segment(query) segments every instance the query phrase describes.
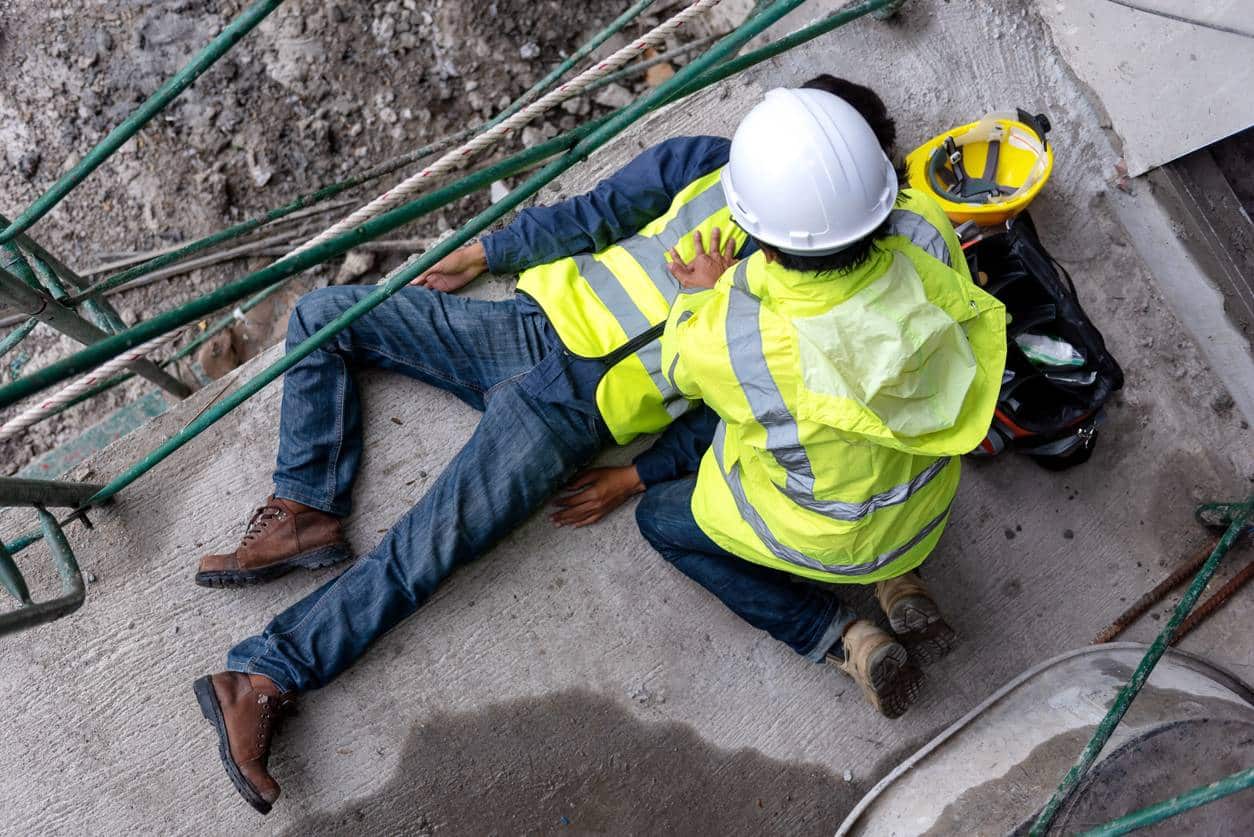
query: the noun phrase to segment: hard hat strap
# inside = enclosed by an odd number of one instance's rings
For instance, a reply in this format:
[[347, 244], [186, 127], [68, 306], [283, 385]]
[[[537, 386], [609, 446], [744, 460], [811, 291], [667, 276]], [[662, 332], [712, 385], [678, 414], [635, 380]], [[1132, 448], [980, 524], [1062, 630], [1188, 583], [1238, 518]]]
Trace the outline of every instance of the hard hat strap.
[[[1014, 125], [1007, 125], [1007, 121], [1019, 119], [1024, 112], [1015, 113], [990, 113], [961, 134], [948, 136], [931, 154], [926, 170], [929, 185], [940, 196], [956, 203], [1002, 203], [1011, 201], [1026, 193], [1039, 181], [1047, 165], [1047, 147], [1043, 136], [1049, 125], [1042, 117], [1032, 117], [1025, 123], [1030, 132]], [[1004, 140], [1035, 154], [1036, 162], [1023, 183], [1014, 189], [996, 180], [996, 171], [1000, 159], [1001, 145]], [[984, 169], [981, 177], [972, 176], [964, 167], [963, 146], [983, 142], [987, 149]]]

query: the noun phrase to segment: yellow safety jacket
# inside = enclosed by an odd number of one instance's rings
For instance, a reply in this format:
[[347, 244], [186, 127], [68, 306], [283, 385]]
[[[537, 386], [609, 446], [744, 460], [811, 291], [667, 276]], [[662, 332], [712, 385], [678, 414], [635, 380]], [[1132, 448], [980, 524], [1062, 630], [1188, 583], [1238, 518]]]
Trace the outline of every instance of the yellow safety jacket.
[[846, 273], [802, 273], [786, 270], [758, 253], [727, 271], [713, 290], [680, 294], [669, 317], [661, 351], [668, 379], [685, 397], [702, 399], [722, 417], [712, 447], [702, 460], [691, 506], [698, 524], [717, 544], [744, 559], [813, 579], [864, 584], [898, 575], [920, 565], [941, 536], [959, 480], [959, 456], [976, 447], [986, 434], [998, 394], [1005, 360], [1005, 307], [973, 284], [952, 226], [933, 199], [906, 189], [889, 219], [890, 236], [878, 242], [866, 264]]
[[694, 232], [701, 231], [706, 241], [715, 227], [721, 228], [724, 242], [731, 236], [738, 251], [748, 236], [732, 221], [719, 180], [720, 168], [693, 181], [674, 198], [666, 213], [650, 222], [636, 234], [594, 254], [580, 254], [522, 271], [517, 289], [534, 299], [546, 315], [567, 350], [581, 357], [605, 359], [608, 369], [597, 387], [596, 400], [600, 413], [618, 444], [625, 444], [639, 434], [658, 431], [692, 406], [664, 377], [661, 366], [660, 337], [671, 306], [681, 288], [668, 270], [667, 251], [674, 247], [685, 260], [695, 257]]

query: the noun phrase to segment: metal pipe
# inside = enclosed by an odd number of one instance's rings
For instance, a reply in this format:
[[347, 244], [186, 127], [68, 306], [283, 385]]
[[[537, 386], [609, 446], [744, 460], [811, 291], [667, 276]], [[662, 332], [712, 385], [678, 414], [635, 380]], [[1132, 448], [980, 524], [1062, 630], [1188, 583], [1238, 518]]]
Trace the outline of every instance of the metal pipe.
[[23, 323], [19, 325], [2, 340], [0, 340], [0, 356], [1, 358], [28, 336], [40, 322], [37, 318], [31, 317]]
[[1192, 609], [1223, 558], [1254, 519], [1254, 495], [1250, 495], [1239, 509], [1233, 513], [1231, 523], [1182, 597], [1165, 626], [1152, 643], [1127, 684], [1122, 688], [1081, 754], [1034, 822], [1029, 833], [1033, 837], [1043, 837], [1064, 800], [1090, 768], [1150, 675], [1182, 621]]
[[[28, 314], [55, 329], [89, 346], [124, 337], [125, 333], [111, 336], [96, 326], [83, 319], [75, 312], [54, 299], [47, 293], [33, 289], [21, 280], [5, 270], [0, 269], [0, 299], [24, 313]], [[190, 395], [191, 391], [185, 384], [162, 370], [151, 361], [141, 359], [130, 366], [136, 373], [180, 398]]]
[[11, 554], [4, 544], [0, 542], [0, 585], [21, 604], [26, 604], [30, 602], [29, 590], [21, 573], [13, 559]]
[[0, 252], [5, 258], [4, 262], [0, 269], [7, 270], [22, 280], [29, 286], [36, 289], [40, 287], [38, 280], [25, 257], [16, 245], [10, 243], [0, 245]]
[[531, 148], [382, 215], [343, 235], [248, 275], [176, 308], [139, 323], [125, 331], [96, 342], [71, 356], [50, 364], [0, 388], [0, 409], [60, 381], [93, 368], [133, 346], [188, 324], [317, 264], [344, 253], [361, 243], [381, 236], [447, 203], [488, 187], [492, 181], [505, 177], [576, 142], [589, 132], [577, 129], [563, 136]]
[[65, 481], [41, 480], [11, 477], [0, 477], [0, 507], [10, 507], [39, 505], [44, 506], [77, 508], [101, 490], [102, 486], [88, 483]]
[[62, 529], [54, 517], [42, 508], [36, 507], [40, 522], [40, 529], [55, 563], [62, 582], [62, 595], [51, 601], [27, 604], [15, 610], [0, 614], [0, 636], [18, 631], [60, 618], [78, 609], [85, 599], [85, 586], [75, 557]]
[[1171, 798], [1128, 814], [1089, 831], [1083, 832], [1082, 837], [1115, 837], [1149, 826], [1230, 795], [1254, 787], [1254, 767], [1230, 775], [1207, 785], [1196, 788]]
[[[108, 334], [125, 330], [126, 325], [118, 313], [105, 300], [91, 300], [83, 307], [91, 321]], [[32, 255], [31, 262], [39, 282], [57, 301], [68, 306], [69, 295], [62, 279], [48, 264], [36, 256]]]
[[[74, 271], [25, 234], [21, 234], [15, 237], [14, 241], [29, 257], [36, 270], [48, 270], [76, 289], [86, 287], [88, 283]], [[125, 328], [115, 310], [103, 299], [86, 305], [87, 311], [100, 326], [107, 330], [119, 331]], [[0, 213], [0, 226], [7, 226], [11, 222]]]
[[277, 7], [284, 0], [257, 0], [232, 21], [181, 69], [105, 137], [72, 168], [13, 221], [0, 235], [0, 243], [6, 243], [27, 230], [48, 212], [169, 103], [208, 69]]

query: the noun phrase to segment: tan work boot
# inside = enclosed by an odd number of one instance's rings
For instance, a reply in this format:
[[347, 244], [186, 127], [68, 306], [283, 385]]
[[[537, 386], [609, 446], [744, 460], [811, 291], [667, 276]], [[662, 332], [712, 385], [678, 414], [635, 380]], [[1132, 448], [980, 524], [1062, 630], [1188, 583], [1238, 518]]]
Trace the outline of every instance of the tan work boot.
[[858, 683], [867, 699], [877, 710], [890, 719], [900, 717], [917, 698], [922, 682], [922, 672], [910, 661], [905, 648], [889, 634], [867, 620], [856, 620], [847, 628], [842, 637], [844, 660], [830, 654], [826, 659], [848, 674]]
[[946, 623], [934, 599], [915, 573], [910, 572], [875, 584], [876, 599], [889, 619], [892, 630], [911, 655], [924, 665], [929, 665], [937, 661], [950, 651], [956, 639], [955, 631]]
[[208, 555], [202, 558], [194, 580], [196, 584], [208, 587], [236, 587], [260, 583], [277, 578], [298, 567], [317, 568], [329, 566], [350, 559], [351, 553], [338, 518], [328, 513], [304, 507], [287, 500], [270, 496], [264, 505], [253, 512], [239, 547], [233, 553]]
[[281, 693], [272, 681], [263, 676], [228, 671], [200, 678], [192, 685], [203, 716], [213, 724], [218, 736], [220, 758], [229, 777], [237, 790], [250, 805], [263, 814], [267, 814], [280, 793], [280, 787], [267, 770], [271, 741], [279, 722], [294, 706], [293, 696]]

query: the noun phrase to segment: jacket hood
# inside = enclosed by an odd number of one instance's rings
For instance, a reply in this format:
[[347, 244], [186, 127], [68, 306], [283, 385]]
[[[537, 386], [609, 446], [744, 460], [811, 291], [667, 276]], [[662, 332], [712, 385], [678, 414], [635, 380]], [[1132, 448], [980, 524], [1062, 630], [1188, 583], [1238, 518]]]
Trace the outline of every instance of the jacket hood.
[[1005, 315], [1001, 304], [955, 271], [937, 271], [944, 279], [925, 283], [905, 254], [889, 250], [884, 273], [846, 297], [817, 314], [791, 318], [802, 368], [797, 400], [800, 420], [816, 422], [846, 434], [911, 453], [937, 456], [965, 454], [976, 447], [986, 435], [999, 392], [1005, 356]]

